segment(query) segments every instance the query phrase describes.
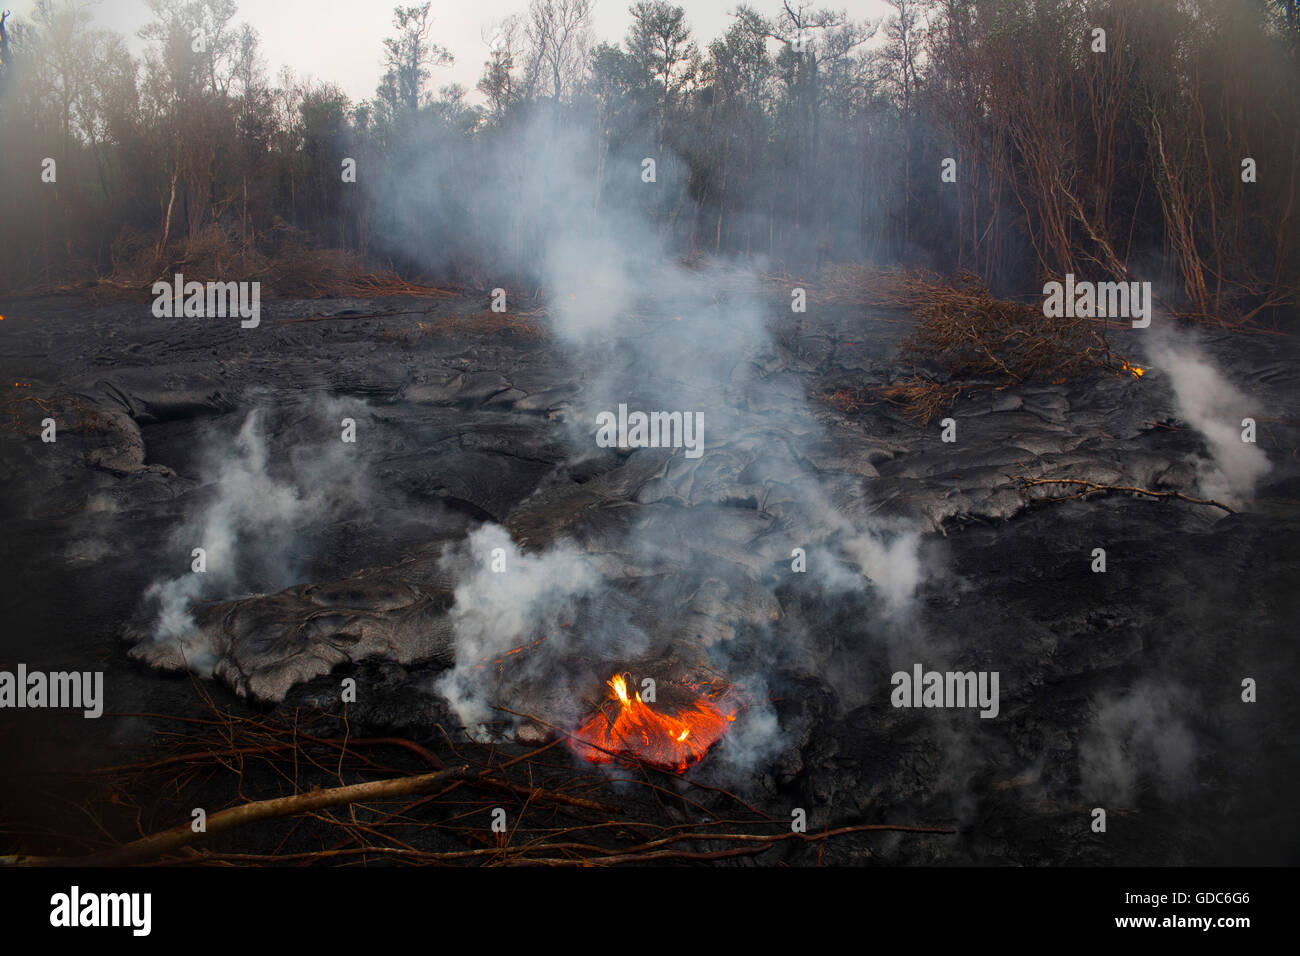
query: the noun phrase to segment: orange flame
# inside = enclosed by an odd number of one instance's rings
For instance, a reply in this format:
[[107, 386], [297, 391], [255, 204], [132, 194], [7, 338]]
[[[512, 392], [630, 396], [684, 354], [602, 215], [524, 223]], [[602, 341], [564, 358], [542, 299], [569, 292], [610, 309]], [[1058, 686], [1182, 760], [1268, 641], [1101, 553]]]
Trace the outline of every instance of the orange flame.
[[1145, 373], [1145, 369], [1134, 365], [1130, 365], [1126, 360], [1123, 365], [1123, 371], [1128, 371], [1136, 378], [1141, 378]]
[[[616, 675], [606, 682], [612, 693], [604, 705], [582, 722], [569, 741], [570, 749], [592, 763], [608, 763], [620, 756], [629, 756], [651, 765], [681, 773], [704, 757], [710, 747], [724, 735], [736, 718], [735, 708], [694, 691], [694, 698], [671, 713], [657, 711], [645, 702], [636, 691], [629, 697], [626, 681], [622, 675]], [[612, 704], [618, 705], [612, 716], [607, 712]]]

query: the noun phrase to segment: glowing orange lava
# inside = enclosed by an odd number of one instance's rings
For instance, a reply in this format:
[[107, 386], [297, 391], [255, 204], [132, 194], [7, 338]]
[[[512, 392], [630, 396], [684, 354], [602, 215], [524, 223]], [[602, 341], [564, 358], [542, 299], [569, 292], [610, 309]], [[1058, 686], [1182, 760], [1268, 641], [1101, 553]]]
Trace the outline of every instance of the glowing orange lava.
[[612, 693], [604, 704], [582, 722], [569, 741], [569, 748], [589, 762], [608, 763], [621, 756], [627, 756], [657, 767], [680, 773], [703, 758], [711, 746], [725, 734], [736, 717], [736, 707], [724, 698], [711, 698], [691, 689], [691, 698], [676, 708], [659, 710], [644, 701], [636, 691], [629, 697], [625, 677], [616, 675], [606, 682]]

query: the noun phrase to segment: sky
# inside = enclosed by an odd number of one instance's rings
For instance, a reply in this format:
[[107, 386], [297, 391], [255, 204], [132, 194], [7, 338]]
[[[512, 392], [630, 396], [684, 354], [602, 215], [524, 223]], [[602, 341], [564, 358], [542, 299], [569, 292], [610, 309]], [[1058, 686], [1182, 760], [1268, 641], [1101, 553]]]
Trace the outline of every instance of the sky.
[[[355, 101], [372, 97], [382, 73], [383, 38], [393, 34], [392, 12], [397, 0], [243, 0], [234, 21], [250, 23], [259, 33], [268, 77], [274, 83], [282, 65], [290, 66], [296, 74], [334, 82]], [[457, 60], [452, 66], [435, 68], [430, 83], [432, 90], [456, 81], [469, 90], [471, 103], [480, 99], [474, 89], [488, 55], [487, 42], [494, 25], [514, 13], [526, 13], [529, 0], [432, 0], [431, 13], [433, 41], [449, 49]], [[126, 36], [132, 52], [139, 57], [145, 45], [135, 34], [151, 18], [143, 0], [98, 0], [92, 7], [95, 24]], [[701, 46], [726, 32], [738, 0], [676, 0], [685, 9], [694, 37]], [[596, 40], [622, 41], [632, 20], [627, 10], [633, 0], [594, 0], [594, 31]], [[853, 19], [878, 19], [889, 9], [882, 0], [818, 0], [817, 5], [845, 10]], [[760, 12], [771, 15], [780, 10], [780, 0], [749, 0]], [[13, 5], [15, 14], [30, 23], [34, 2]]]

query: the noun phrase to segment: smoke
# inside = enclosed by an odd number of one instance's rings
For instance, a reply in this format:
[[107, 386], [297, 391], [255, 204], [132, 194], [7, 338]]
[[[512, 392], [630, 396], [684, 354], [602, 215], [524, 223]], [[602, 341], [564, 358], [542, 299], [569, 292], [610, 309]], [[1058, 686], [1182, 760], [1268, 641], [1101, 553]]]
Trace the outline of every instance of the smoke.
[[[794, 660], [832, 685], [859, 684], [862, 646], [908, 617], [925, 572], [917, 529], [870, 513], [868, 479], [854, 471], [825, 475], [811, 464], [828, 431], [806, 396], [802, 362], [774, 342], [771, 290], [752, 269], [724, 263], [694, 269], [672, 258], [646, 213], [685, 185], [685, 165], [664, 160], [654, 180], [642, 178], [642, 156], [610, 152], [602, 158], [603, 182], [594, 184], [582, 165], [599, 153], [600, 136], [538, 113], [509, 150], [484, 141], [480, 175], [467, 197], [442, 189], [447, 157], [409, 145], [401, 175], [368, 178], [364, 184], [395, 241], [436, 269], [447, 249], [466, 250], [460, 201], [476, 211], [471, 233], [496, 245], [476, 251], [486, 288], [505, 288], [510, 312], [533, 292], [543, 293], [551, 338], [577, 389], [549, 413], [571, 452], [520, 510], [536, 508], [545, 519], [521, 548], [506, 527], [486, 523], [440, 553], [439, 570], [456, 583], [447, 621], [454, 643], [454, 664], [429, 683], [471, 735], [481, 740], [524, 722], [500, 710], [503, 705], [571, 730], [615, 670], [636, 668], [638, 677], [684, 682], [717, 670], [749, 703], [729, 734], [723, 766], [747, 772], [786, 746], [768, 691], [776, 663]], [[145, 592], [149, 639], [175, 649], [194, 671], [212, 672], [214, 642], [195, 623], [196, 603], [276, 591], [310, 578], [323, 531], [370, 507], [373, 494], [356, 446], [338, 441], [338, 419], [359, 416], [357, 404], [318, 397], [309, 404], [254, 410], [230, 440], [210, 440], [191, 514], [170, 542], [184, 563]], [[598, 448], [597, 417], [620, 407], [702, 423], [695, 448]], [[829, 619], [851, 597], [863, 607], [850, 639], [828, 647], [814, 624], [787, 622], [777, 590], [796, 589], [814, 619]], [[553, 497], [588, 481], [609, 483], [608, 493], [559, 520]], [[794, 548], [805, 548], [812, 566], [794, 570], [789, 557]], [[194, 548], [204, 548], [202, 573], [188, 568]]]
[[736, 688], [750, 703], [742, 718], [738, 720], [719, 746], [717, 755], [722, 775], [744, 780], [752, 779], [752, 770], [769, 762], [778, 755], [787, 743], [786, 735], [782, 733], [777, 714], [769, 699], [767, 682], [761, 676], [751, 676], [739, 682]]
[[[339, 440], [337, 434], [318, 444], [284, 449], [283, 461], [275, 462], [275, 446], [267, 434], [267, 410], [259, 407], [248, 414], [231, 440], [210, 439], [199, 469], [207, 501], [170, 535], [172, 550], [182, 555], [189, 568], [180, 574], [154, 581], [144, 592], [152, 641], [174, 645], [193, 671], [209, 676], [216, 662], [190, 611], [197, 602], [244, 593], [280, 590], [298, 582], [310, 550], [311, 531], [337, 521], [346, 511], [364, 507], [368, 498], [365, 466], [357, 458], [354, 447]], [[315, 413], [330, 427], [346, 415], [357, 416], [359, 403], [327, 399], [314, 405]]]
[[1242, 441], [1242, 419], [1258, 416], [1259, 410], [1249, 398], [1223, 377], [1196, 341], [1190, 337], [1174, 338], [1168, 333], [1153, 338], [1150, 353], [1155, 367], [1169, 378], [1179, 415], [1203, 435], [1210, 458], [1197, 461], [1200, 491], [1206, 496], [1238, 506], [1252, 497], [1258, 480], [1271, 468], [1267, 457], [1257, 444]]
[[837, 507], [828, 490], [818, 481], [810, 480], [801, 489], [812, 526], [826, 529], [827, 537], [824, 543], [809, 553], [817, 568], [817, 587], [830, 598], [840, 598], [847, 594], [873, 595], [883, 601], [883, 615], [895, 624], [905, 621], [914, 608], [914, 600], [930, 569], [922, 555], [922, 535], [917, 525], [903, 520], [851, 515], [845, 508]]
[[924, 578], [924, 569], [920, 551], [921, 535], [916, 529], [903, 526], [873, 528], [866, 526], [845, 531], [840, 544], [843, 553], [849, 557], [861, 571], [856, 572], [830, 555], [825, 575], [821, 582], [830, 592], [863, 591], [865, 582], [869, 582], [884, 602], [884, 610], [891, 617], [900, 618], [911, 610], [916, 593]]
[[[504, 528], [486, 524], [472, 532], [466, 541], [443, 556], [444, 566], [459, 576], [454, 605], [449, 612], [456, 639], [456, 664], [434, 684], [473, 736], [485, 736], [485, 722], [502, 716], [493, 710], [487, 690], [494, 678], [496, 661], [512, 650], [543, 638], [548, 644], [522, 662], [528, 667], [540, 657], [547, 660], [561, 657], [567, 648], [567, 628], [576, 614], [578, 600], [591, 594], [601, 582], [598, 572], [586, 556], [563, 543], [534, 556], [520, 552]], [[549, 678], [559, 680], [558, 671]]]
[[[781, 656], [798, 653], [807, 633], [783, 627], [775, 588], [804, 574], [770, 578], [775, 563], [788, 572], [792, 547], [808, 548], [810, 598], [830, 610], [851, 593], [861, 595], [883, 621], [906, 618], [925, 573], [917, 529], [834, 507], [835, 498], [864, 499], [861, 476], [838, 476], [833, 490], [809, 464], [809, 450], [826, 436], [797, 373], [770, 333], [773, 305], [757, 273], [728, 263], [691, 268], [670, 258], [643, 211], [680, 185], [662, 162], [659, 183], [641, 180], [641, 156], [607, 156], [604, 187], [594, 184], [574, 158], [595, 156], [600, 138], [537, 115], [524, 135], [529, 148], [515, 157], [487, 159], [474, 207], [497, 219], [485, 227], [524, 255], [510, 265], [544, 291], [548, 324], [581, 389], [562, 412], [573, 463], [594, 460], [598, 415], [619, 409], [701, 416], [704, 455], [689, 458], [681, 448], [604, 452], [597, 466], [617, 468], [620, 493], [639, 503], [635, 519], [593, 527], [583, 515], [567, 531], [576, 541], [522, 554], [502, 527], [485, 526], [444, 560], [458, 582], [452, 612], [457, 664], [434, 685], [472, 734], [481, 735], [488, 721], [500, 721], [503, 690], [494, 661], [595, 605], [603, 608], [601, 623], [511, 659], [515, 687], [526, 681], [534, 700], [568, 686], [575, 701], [584, 693], [572, 662], [580, 653], [592, 659], [593, 686], [623, 664], [628, 635], [641, 635], [650, 652], [718, 668], [747, 692], [754, 705], [728, 735], [726, 762], [745, 769], [769, 758], [781, 740], [775, 714], [766, 700], [768, 667]], [[396, 209], [410, 198], [401, 180], [379, 202]], [[820, 658], [806, 645], [804, 668], [818, 670]], [[506, 561], [504, 574], [490, 569], [493, 549]], [[617, 557], [597, 562], [577, 547]], [[435, 168], [420, 181], [438, 181]]]
[[1187, 694], [1182, 687], [1146, 681], [1119, 695], [1102, 695], [1097, 703], [1097, 714], [1091, 729], [1078, 745], [1083, 791], [1089, 798], [1126, 804], [1132, 802], [1142, 783], [1150, 783], [1165, 794], [1179, 794], [1187, 788], [1197, 755], [1196, 739], [1181, 715], [1187, 710]]
[[113, 524], [120, 510], [118, 502], [108, 494], [100, 493], [93, 496], [87, 501], [78, 531], [69, 542], [65, 550], [65, 559], [71, 564], [94, 564], [117, 553], [113, 537]]
[[[621, 316], [632, 310], [635, 303], [636, 277], [636, 262], [628, 256], [623, 243], [615, 239], [587, 236], [561, 235], [547, 245], [541, 273], [550, 278], [551, 292], [550, 328], [570, 342], [585, 343], [597, 334], [609, 331]], [[581, 281], [570, 281], [579, 276]]]

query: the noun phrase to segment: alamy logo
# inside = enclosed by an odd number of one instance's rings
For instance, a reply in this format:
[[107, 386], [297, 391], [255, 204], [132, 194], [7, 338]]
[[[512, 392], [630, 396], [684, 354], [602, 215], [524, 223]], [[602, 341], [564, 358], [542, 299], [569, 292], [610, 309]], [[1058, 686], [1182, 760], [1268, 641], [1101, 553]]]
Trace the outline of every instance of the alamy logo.
[[1111, 282], [1095, 283], [1087, 281], [1076, 282], [1073, 273], [1066, 275], [1064, 284], [1054, 281], [1046, 283], [1042, 290], [1046, 297], [1043, 308], [1044, 316], [1049, 318], [1074, 317], [1089, 318], [1132, 318], [1132, 328], [1147, 328], [1151, 320], [1152, 294], [1150, 282]]
[[103, 711], [103, 672], [56, 672], [28, 671], [26, 665], [19, 663], [15, 672], [0, 671], [0, 708], [83, 708], [85, 718], [99, 718]]
[[999, 672], [923, 672], [923, 665], [916, 663], [911, 673], [901, 671], [893, 674], [890, 681], [894, 688], [891, 694], [891, 704], [896, 708], [909, 707], [980, 708], [980, 718], [995, 718], [999, 712]]
[[599, 447], [640, 448], [684, 448], [686, 458], [698, 458], [703, 454], [703, 412], [628, 412], [626, 404], [619, 404], [617, 415], [607, 410], [596, 415], [597, 432], [595, 441]]
[[73, 885], [68, 893], [56, 893], [51, 898], [50, 925], [56, 927], [68, 928], [81, 927], [131, 927], [135, 936], [148, 936], [151, 931], [151, 893], [82, 893], [77, 885]]
[[160, 318], [192, 317], [221, 318], [238, 315], [242, 320], [240, 324], [242, 328], [256, 328], [260, 322], [260, 282], [185, 282], [182, 274], [177, 273], [172, 284], [160, 280], [154, 283], [151, 290], [155, 297], [151, 314]]

